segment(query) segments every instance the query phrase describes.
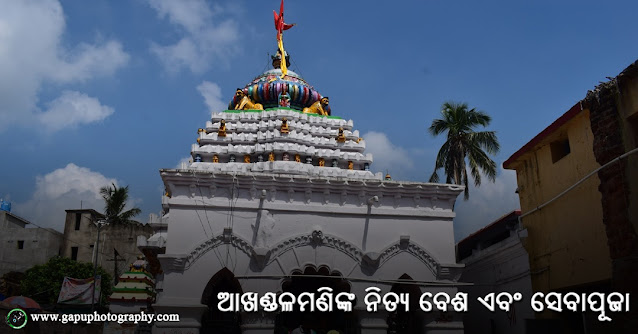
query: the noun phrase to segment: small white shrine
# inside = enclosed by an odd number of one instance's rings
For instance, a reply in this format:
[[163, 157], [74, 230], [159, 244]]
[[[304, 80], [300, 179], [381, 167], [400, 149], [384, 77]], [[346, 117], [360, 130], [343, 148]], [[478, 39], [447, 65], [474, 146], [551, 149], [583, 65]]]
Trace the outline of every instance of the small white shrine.
[[[198, 132], [197, 142], [191, 149], [192, 162], [179, 169], [164, 169], [160, 172], [167, 191], [161, 202], [165, 213], [153, 237], [138, 242], [151, 262], [158, 260], [161, 268], [156, 275], [157, 300], [153, 307], [156, 313], [179, 313], [180, 323], [155, 322], [153, 333], [286, 333], [304, 322], [318, 333], [334, 330], [346, 333], [463, 333], [461, 315], [443, 311], [422, 312], [417, 305], [422, 292], [445, 292], [454, 297], [462, 265], [456, 264], [453, 233], [454, 203], [463, 188], [453, 185], [396, 181], [368, 170], [374, 158], [365, 152], [366, 144], [353, 122], [339, 117], [338, 106], [331, 110], [329, 101], [297, 74], [280, 68], [280, 53], [273, 60], [274, 69], [265, 72], [237, 91], [225, 112], [213, 112], [210, 120]], [[352, 311], [302, 312], [297, 304], [293, 311], [222, 312], [218, 308], [218, 293], [291, 293], [316, 292], [321, 287], [331, 288], [335, 293], [346, 292], [356, 295]], [[368, 312], [364, 303], [365, 289], [376, 286], [382, 295], [388, 292], [410, 292], [410, 310], [389, 312], [381, 303], [377, 312]]]

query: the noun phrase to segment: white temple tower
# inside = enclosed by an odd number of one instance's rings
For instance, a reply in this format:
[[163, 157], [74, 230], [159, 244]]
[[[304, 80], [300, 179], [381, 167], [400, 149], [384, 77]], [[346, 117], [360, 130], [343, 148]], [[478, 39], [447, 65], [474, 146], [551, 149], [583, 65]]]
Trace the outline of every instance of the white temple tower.
[[[462, 265], [456, 264], [453, 233], [454, 204], [463, 187], [453, 185], [394, 181], [368, 171], [373, 157], [364, 152], [366, 145], [352, 121], [340, 118], [338, 108], [331, 112], [328, 105], [318, 106], [322, 96], [296, 73], [289, 70], [283, 80], [275, 58], [275, 68], [257, 77], [237, 93], [226, 111], [213, 113], [191, 150], [192, 162], [180, 169], [162, 169], [161, 176], [167, 191], [162, 201], [165, 213], [159, 234], [140, 242], [148, 256], [155, 251], [162, 271], [157, 277], [157, 301], [153, 306], [156, 313], [180, 313], [180, 323], [157, 322], [153, 333], [275, 333], [298, 326], [300, 322], [308, 320], [318, 333], [332, 329], [347, 333], [463, 333], [460, 314], [436, 312], [424, 313], [418, 307], [420, 293], [444, 291], [453, 296]], [[312, 313], [310, 318], [299, 312], [220, 312], [216, 309], [218, 292], [256, 292], [262, 295], [267, 292], [313, 292], [323, 286], [356, 294], [357, 300], [352, 312]], [[411, 292], [411, 312], [385, 312], [382, 305], [377, 313], [366, 312], [364, 301], [365, 289], [372, 286], [380, 288], [382, 293], [393, 291]]]

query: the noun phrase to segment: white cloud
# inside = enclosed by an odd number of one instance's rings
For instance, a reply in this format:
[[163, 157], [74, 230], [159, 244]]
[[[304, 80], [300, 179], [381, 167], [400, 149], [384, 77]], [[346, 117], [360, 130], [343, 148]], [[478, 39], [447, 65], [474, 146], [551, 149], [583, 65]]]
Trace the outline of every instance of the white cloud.
[[213, 61], [227, 62], [231, 56], [238, 51], [237, 43], [239, 34], [237, 21], [228, 18], [218, 21], [214, 19], [224, 13], [226, 17], [231, 13], [216, 5], [213, 11], [204, 0], [185, 0], [181, 1], [165, 0], [148, 0], [149, 5], [156, 10], [160, 18], [168, 18], [169, 22], [183, 30], [183, 34], [179, 41], [171, 45], [160, 45], [154, 42], [151, 47], [151, 51], [158, 56], [168, 73], [174, 73], [186, 67], [193, 73], [201, 73], [208, 69]]
[[176, 25], [180, 25], [190, 33], [195, 33], [205, 27], [212, 16], [212, 12], [205, 1], [195, 0], [184, 0], [180, 1], [162, 0], [149, 0], [149, 5], [157, 11], [159, 17], [168, 17], [169, 21]]
[[129, 55], [123, 51], [122, 45], [117, 41], [112, 40], [94, 44], [81, 43], [71, 48], [64, 47], [62, 41], [66, 23], [62, 8], [58, 0], [45, 0], [43, 1], [4, 1], [0, 13], [0, 116], [4, 119], [0, 124], [0, 131], [14, 124], [31, 124], [38, 113], [38, 93], [43, 84], [48, 83], [65, 84], [85, 81], [97, 76], [109, 75], [128, 62]]
[[[14, 205], [14, 212], [41, 226], [63, 231], [65, 216], [65, 210], [82, 208], [89, 209], [94, 209], [100, 212], [104, 209], [104, 203], [99, 191], [101, 187], [109, 185], [113, 183], [117, 185], [117, 180], [105, 176], [97, 172], [69, 163], [66, 167], [55, 170], [43, 176], [36, 176], [36, 188], [30, 200], [24, 203], [18, 203]], [[136, 200], [130, 200], [128, 204], [134, 204]]]
[[413, 172], [415, 165], [413, 159], [413, 155], [407, 150], [392, 143], [385, 133], [370, 131], [363, 135], [366, 145], [366, 149], [365, 153], [371, 153], [373, 156], [373, 162], [370, 168], [376, 172], [384, 172], [389, 171], [393, 178], [397, 180], [406, 179]]
[[81, 81], [89, 79], [95, 76], [105, 75], [109, 75], [128, 62], [129, 56], [123, 51], [122, 46], [118, 41], [109, 41], [99, 46], [82, 43], [71, 52], [67, 52], [65, 61], [60, 61], [54, 69], [50, 72], [51, 77], [61, 82], [66, 82], [78, 80]]
[[222, 100], [221, 88], [215, 83], [204, 81], [196, 88], [204, 98], [205, 103], [210, 111], [215, 112], [219, 112], [227, 109], [226, 104]]
[[111, 107], [101, 105], [97, 99], [75, 91], [64, 91], [62, 95], [55, 100], [49, 103], [49, 108], [44, 112], [38, 115], [38, 119], [45, 129], [52, 132], [60, 130], [67, 127], [91, 123], [103, 120], [115, 112]]
[[480, 188], [475, 187], [471, 181], [469, 192], [470, 197], [466, 202], [463, 198], [463, 194], [459, 195], [456, 204], [455, 209], [457, 216], [454, 220], [455, 238], [457, 242], [461, 240], [470, 234], [486, 226], [505, 214], [520, 208], [519, 198], [515, 191], [517, 187], [516, 175], [514, 171], [506, 170], [500, 167], [494, 184], [483, 176]]

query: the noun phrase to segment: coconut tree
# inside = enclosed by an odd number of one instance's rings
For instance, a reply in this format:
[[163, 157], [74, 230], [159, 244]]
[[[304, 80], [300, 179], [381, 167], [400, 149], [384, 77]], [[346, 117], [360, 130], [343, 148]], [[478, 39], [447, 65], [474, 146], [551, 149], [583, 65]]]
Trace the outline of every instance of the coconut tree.
[[104, 213], [108, 222], [113, 224], [124, 223], [139, 223], [131, 218], [135, 217], [141, 213], [140, 208], [134, 207], [125, 211], [124, 210], [127, 204], [128, 198], [128, 186], [124, 187], [117, 187], [113, 182], [112, 185], [103, 187], [99, 190], [105, 202], [105, 206]]
[[468, 174], [468, 167], [471, 176], [474, 180], [475, 187], [481, 185], [481, 173], [485, 175], [494, 183], [496, 172], [496, 164], [487, 154], [497, 154], [500, 148], [495, 131], [476, 131], [477, 126], [485, 127], [489, 125], [492, 118], [485, 113], [472, 108], [468, 110], [468, 105], [464, 103], [447, 102], [442, 105], [442, 119], [434, 119], [429, 129], [430, 134], [434, 136], [447, 132], [447, 139], [438, 152], [434, 171], [430, 178], [430, 182], [439, 182], [439, 176], [437, 171], [442, 168], [446, 176], [446, 183], [452, 183], [465, 186], [464, 200], [469, 199]]

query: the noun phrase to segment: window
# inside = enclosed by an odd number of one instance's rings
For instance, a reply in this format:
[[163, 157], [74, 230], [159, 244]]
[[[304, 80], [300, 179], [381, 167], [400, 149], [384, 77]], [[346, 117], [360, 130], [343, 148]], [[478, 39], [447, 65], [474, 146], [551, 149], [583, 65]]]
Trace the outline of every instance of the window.
[[76, 213], [75, 228], [76, 232], [78, 230], [80, 230], [81, 217], [81, 213]]
[[18, 240], [17, 244], [17, 248], [20, 249], [24, 249], [24, 240]]
[[555, 163], [570, 153], [570, 146], [569, 141], [567, 138], [560, 140], [551, 143], [550, 146], [552, 158], [552, 162]]
[[77, 260], [78, 251], [78, 247], [71, 247], [71, 259], [73, 260]]

